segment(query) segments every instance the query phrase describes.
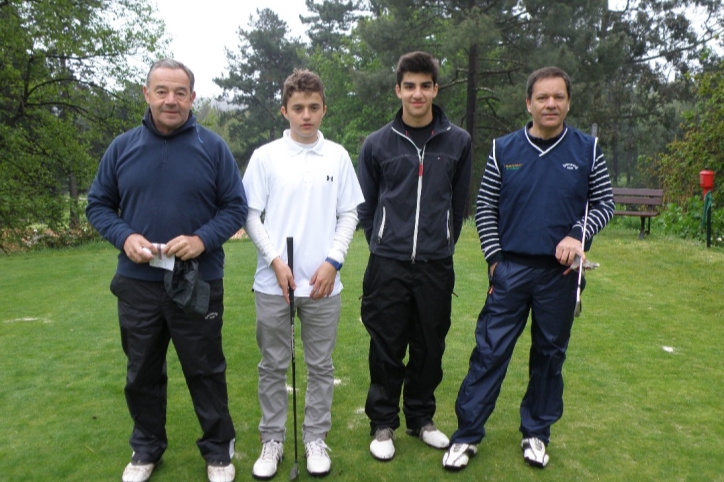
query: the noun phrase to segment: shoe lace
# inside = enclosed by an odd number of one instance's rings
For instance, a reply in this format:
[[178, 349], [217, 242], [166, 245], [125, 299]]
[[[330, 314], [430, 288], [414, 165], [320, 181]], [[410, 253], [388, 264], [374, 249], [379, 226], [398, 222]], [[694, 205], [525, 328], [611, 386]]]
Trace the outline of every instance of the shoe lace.
[[327, 450], [332, 451], [321, 438], [307, 444], [307, 457], [328, 457]]
[[262, 453], [260, 458], [266, 460], [274, 460], [278, 458], [279, 449], [280, 443], [276, 441], [270, 441], [264, 443], [262, 449]]
[[543, 443], [540, 439], [536, 438], [532, 438], [530, 441], [536, 451], [542, 451], [546, 448], [545, 447]]
[[394, 439], [394, 431], [390, 428], [385, 428], [381, 429], [378, 429], [375, 434], [375, 439], [378, 441], [388, 441], [386, 440]]
[[432, 423], [429, 423], [420, 429], [420, 433], [422, 434], [424, 432], [433, 432], [437, 430], [436, 426]]

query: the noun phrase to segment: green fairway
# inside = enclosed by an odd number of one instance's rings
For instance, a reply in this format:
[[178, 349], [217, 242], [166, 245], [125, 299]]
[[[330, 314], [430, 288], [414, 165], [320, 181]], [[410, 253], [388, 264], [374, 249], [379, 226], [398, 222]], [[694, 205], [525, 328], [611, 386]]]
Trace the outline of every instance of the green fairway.
[[[588, 257], [602, 266], [588, 275], [588, 286], [583, 295], [583, 313], [575, 322], [565, 370], [565, 415], [552, 429], [549, 466], [542, 471], [526, 467], [521, 458], [518, 407], [527, 383], [528, 332], [521, 336], [495, 411], [486, 426], [487, 435], [467, 469], [458, 473], [445, 472], [441, 465], [442, 454], [397, 429], [396, 458], [384, 464], [369, 455], [369, 425], [363, 409], [368, 385], [367, 353], [369, 338], [359, 318], [361, 283], [368, 252], [362, 232], [357, 232], [341, 275], [345, 286], [335, 361], [337, 384], [332, 413], [334, 426], [327, 439], [332, 460], [330, 480], [423, 482], [428, 480], [473, 481], [724, 481], [721, 442], [724, 431], [724, 295], [724, 251], [654, 233], [641, 242], [635, 230], [612, 226], [596, 237]], [[120, 345], [115, 299], [108, 289], [115, 268], [117, 251], [105, 242], [71, 250], [47, 251], [0, 257], [0, 481], [117, 481], [132, 452], [127, 442], [132, 427], [123, 396], [125, 361]], [[226, 243], [226, 303], [224, 334], [231, 412], [237, 430], [236, 463], [238, 481], [251, 480], [251, 467], [259, 454], [256, 343], [252, 283], [256, 260], [255, 248], [248, 239]], [[453, 320], [444, 361], [445, 376], [437, 392], [438, 411], [434, 422], [449, 435], [456, 427], [454, 403], [474, 343], [473, 330], [487, 290], [486, 267], [473, 226], [466, 223], [455, 258], [457, 296], [453, 300]], [[200, 431], [173, 348], [169, 353], [168, 449], [151, 482], [206, 481], [205, 466], [194, 443]], [[297, 374], [300, 438], [306, 376], [297, 321]], [[290, 412], [284, 460], [275, 480], [287, 480], [295, 456]], [[312, 480], [305, 472], [304, 448], [299, 442], [300, 480]]]

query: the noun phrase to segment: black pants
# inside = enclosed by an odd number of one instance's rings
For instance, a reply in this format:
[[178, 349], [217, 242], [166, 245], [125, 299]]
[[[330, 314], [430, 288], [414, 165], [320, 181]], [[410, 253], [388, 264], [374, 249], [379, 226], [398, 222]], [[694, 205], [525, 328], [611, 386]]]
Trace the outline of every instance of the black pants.
[[[455, 279], [452, 257], [431, 262], [403, 262], [371, 254], [364, 277], [361, 310], [362, 320], [370, 335], [369, 366], [371, 380], [365, 410], [370, 420], [371, 434], [378, 428], [396, 428], [400, 427], [399, 402], [404, 382], [403, 409], [408, 429], [418, 429], [431, 422], [436, 410], [434, 392], [442, 379], [442, 358], [445, 348], [445, 338], [451, 325], [451, 297]], [[409, 346], [409, 357], [406, 367], [403, 359]]]
[[167, 437], [165, 428], [167, 395], [166, 357], [169, 341], [173, 341], [203, 434], [197, 443], [204, 460], [229, 463], [235, 432], [228, 408], [228, 397], [225, 377], [226, 363], [222, 348], [223, 280], [210, 281], [211, 295], [206, 317], [190, 318], [167, 296], [163, 282], [147, 282], [116, 275], [111, 282], [111, 291], [118, 299], [118, 311], [122, 346], [128, 360], [125, 394], [129, 411], [134, 423], [130, 444], [134, 452], [133, 460], [140, 462], [154, 462], [159, 460], [167, 447]]

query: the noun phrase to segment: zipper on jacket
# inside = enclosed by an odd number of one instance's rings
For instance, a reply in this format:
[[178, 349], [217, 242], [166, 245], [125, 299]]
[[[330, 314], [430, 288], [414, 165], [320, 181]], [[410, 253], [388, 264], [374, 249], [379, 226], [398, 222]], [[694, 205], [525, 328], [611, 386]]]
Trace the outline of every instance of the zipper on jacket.
[[447, 213], [446, 226], [447, 240], [449, 244], [449, 242], [451, 237], [450, 226], [450, 211], [448, 208]]
[[393, 127], [391, 130], [410, 142], [413, 146], [418, 156], [419, 161], [418, 174], [418, 181], [416, 205], [415, 219], [413, 239], [413, 247], [411, 255], [411, 260], [414, 264], [416, 255], [418, 233], [419, 229], [419, 222], [421, 199], [422, 179], [424, 168], [424, 154], [427, 143], [430, 139], [424, 145], [421, 151], [410, 138]]
[[381, 242], [385, 226], [386, 218], [386, 211], [384, 205], [382, 208], [382, 218], [380, 226], [378, 232], [378, 244]]

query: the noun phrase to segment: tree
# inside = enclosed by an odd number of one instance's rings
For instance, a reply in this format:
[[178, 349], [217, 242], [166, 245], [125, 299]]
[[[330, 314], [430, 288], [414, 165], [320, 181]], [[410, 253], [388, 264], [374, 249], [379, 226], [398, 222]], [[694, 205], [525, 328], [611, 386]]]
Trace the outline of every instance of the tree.
[[[127, 82], [140, 81], [142, 74], [130, 61], [132, 56], [148, 59], [153, 52], [162, 47], [163, 23], [153, 18], [153, 10], [142, 0], [89, 0], [82, 2], [70, 0], [2, 0], [0, 4], [0, 153], [0, 224], [7, 233], [35, 223], [43, 223], [53, 228], [63, 224], [64, 215], [69, 209], [71, 223], [76, 223], [79, 215], [78, 193], [90, 184], [98, 158], [94, 148], [102, 137], [106, 140], [110, 130], [116, 136], [122, 123], [117, 109], [132, 109], [136, 99], [126, 97], [122, 89]], [[70, 192], [70, 202], [64, 195]]]
[[[704, 72], [696, 77], [696, 103], [693, 109], [685, 113], [683, 126], [684, 134], [682, 138], [675, 140], [668, 145], [667, 152], [650, 160], [650, 169], [666, 193], [667, 199], [684, 207], [688, 198], [700, 194], [699, 181], [699, 172], [704, 169], [710, 169], [721, 175], [724, 171], [724, 104], [724, 62], [717, 69]], [[715, 189], [713, 193], [714, 203], [719, 206], [724, 205], [724, 194], [721, 189]]]
[[226, 49], [229, 72], [227, 76], [213, 79], [223, 90], [222, 98], [231, 94], [230, 103], [239, 107], [225, 113], [222, 117], [222, 122], [234, 121], [230, 127], [229, 134], [232, 142], [236, 141], [242, 146], [242, 150], [234, 153], [238, 161], [247, 162], [254, 149], [281, 136], [287, 125], [280, 112], [282, 90], [284, 81], [292, 72], [294, 68], [303, 65], [297, 53], [304, 47], [298, 38], [289, 38], [289, 29], [286, 23], [282, 20], [270, 9], [257, 10], [257, 18], [250, 17], [248, 29], [239, 28], [238, 33], [240, 42], [237, 53]]

